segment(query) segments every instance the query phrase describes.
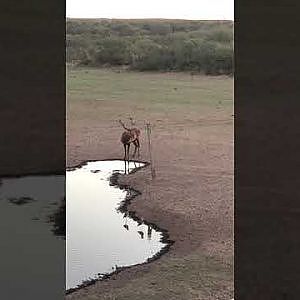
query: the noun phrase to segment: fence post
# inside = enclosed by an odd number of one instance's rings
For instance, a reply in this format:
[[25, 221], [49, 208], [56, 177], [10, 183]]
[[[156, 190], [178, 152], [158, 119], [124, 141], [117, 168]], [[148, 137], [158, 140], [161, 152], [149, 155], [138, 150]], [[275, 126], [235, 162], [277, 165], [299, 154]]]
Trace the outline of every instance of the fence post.
[[156, 176], [156, 174], [153, 160], [152, 156], [152, 152], [151, 135], [151, 126], [149, 122], [148, 124], [147, 122], [146, 127], [148, 142], [148, 149], [150, 162], [151, 170], [151, 174], [153, 180]]

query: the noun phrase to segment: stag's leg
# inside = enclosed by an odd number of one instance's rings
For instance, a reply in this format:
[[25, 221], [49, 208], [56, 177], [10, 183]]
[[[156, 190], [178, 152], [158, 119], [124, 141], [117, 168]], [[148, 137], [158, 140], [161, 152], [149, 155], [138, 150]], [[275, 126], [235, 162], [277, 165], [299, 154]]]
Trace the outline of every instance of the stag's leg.
[[130, 156], [129, 158], [130, 152], [130, 144], [128, 144], [127, 147], [128, 147], [127, 150], [127, 157], [128, 163], [128, 167], [129, 169], [129, 164]]
[[123, 144], [124, 148], [124, 161], [126, 161], [126, 144]]
[[126, 175], [127, 174], [126, 167], [126, 160], [124, 158], [124, 174]]
[[138, 146], [137, 141], [136, 139], [133, 143], [135, 147], [134, 152], [132, 156], [134, 158], [136, 154], [136, 153]]

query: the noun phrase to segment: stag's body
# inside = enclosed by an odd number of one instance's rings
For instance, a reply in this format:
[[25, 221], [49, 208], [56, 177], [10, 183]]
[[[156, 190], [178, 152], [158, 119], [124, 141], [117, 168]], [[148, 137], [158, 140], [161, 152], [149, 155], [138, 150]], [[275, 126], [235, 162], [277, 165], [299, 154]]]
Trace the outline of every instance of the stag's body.
[[124, 158], [125, 162], [127, 159], [129, 162], [129, 156], [130, 144], [133, 143], [135, 147], [133, 157], [135, 157], [137, 149], [138, 151], [138, 156], [140, 156], [140, 151], [139, 153], [140, 145], [139, 139], [141, 131], [137, 128], [127, 128], [121, 120], [119, 120], [120, 123], [125, 130], [122, 134], [121, 137], [121, 143], [123, 144], [124, 148]]
[[129, 162], [129, 156], [130, 144], [135, 142], [135, 136], [130, 133], [131, 132], [125, 131], [124, 131], [121, 136], [121, 143], [123, 144], [124, 148], [124, 160], [128, 160]]

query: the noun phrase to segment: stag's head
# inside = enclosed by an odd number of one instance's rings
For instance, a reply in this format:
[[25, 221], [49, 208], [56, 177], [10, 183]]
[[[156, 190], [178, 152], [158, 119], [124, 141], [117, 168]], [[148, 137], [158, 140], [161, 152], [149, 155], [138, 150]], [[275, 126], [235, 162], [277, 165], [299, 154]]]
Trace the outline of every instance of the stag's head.
[[134, 126], [135, 124], [135, 122], [133, 118], [131, 117], [129, 117], [130, 122], [131, 120], [131, 125]]

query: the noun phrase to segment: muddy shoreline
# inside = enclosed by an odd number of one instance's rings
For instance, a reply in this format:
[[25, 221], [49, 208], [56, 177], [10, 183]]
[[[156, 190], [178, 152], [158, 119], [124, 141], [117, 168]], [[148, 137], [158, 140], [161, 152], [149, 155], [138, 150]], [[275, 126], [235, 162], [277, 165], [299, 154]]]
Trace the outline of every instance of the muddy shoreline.
[[[98, 273], [98, 278], [94, 278], [86, 281], [74, 288], [68, 289], [65, 294], [67, 295], [84, 288], [95, 284], [96, 282], [101, 281], [109, 280], [112, 276], [117, 274], [134, 266], [141, 266], [147, 264], [160, 258], [161, 256], [169, 251], [171, 247], [176, 241], [170, 240], [168, 230], [160, 228], [157, 224], [152, 223], [140, 218], [135, 211], [129, 210], [128, 207], [137, 196], [142, 195], [141, 192], [133, 188], [127, 184], [122, 184], [118, 181], [121, 174], [118, 172], [114, 172], [109, 179], [109, 184], [127, 192], [124, 200], [120, 204], [117, 210], [122, 213], [127, 213], [130, 218], [139, 223], [143, 223], [150, 226], [157, 231], [161, 232], [162, 234], [161, 242], [166, 244], [162, 249], [153, 256], [147, 259], [145, 262], [124, 267], [117, 267], [116, 270], [110, 273]], [[90, 162], [101, 161], [108, 161], [104, 159], [102, 160], [92, 160], [84, 161], [80, 163], [75, 166], [68, 167], [66, 171], [71, 171], [82, 167]], [[135, 168], [126, 175], [129, 175], [135, 173], [144, 168], [147, 168], [151, 163], [144, 161], [133, 161], [139, 163], [143, 163], [144, 165], [140, 167]], [[121, 160], [119, 159], [108, 159], [111, 160]]]

